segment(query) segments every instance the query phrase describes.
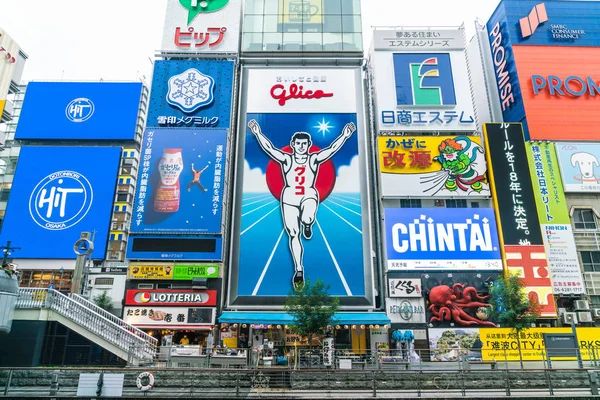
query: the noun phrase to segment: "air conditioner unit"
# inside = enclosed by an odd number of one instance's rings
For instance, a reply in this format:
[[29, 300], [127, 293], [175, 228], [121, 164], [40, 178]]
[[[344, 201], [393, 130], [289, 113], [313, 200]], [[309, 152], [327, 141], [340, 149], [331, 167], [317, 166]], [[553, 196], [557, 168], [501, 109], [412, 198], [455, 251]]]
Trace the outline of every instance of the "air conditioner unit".
[[542, 323], [538, 324], [539, 327], [544, 328], [550, 328], [551, 326], [551, 324], [549, 323]]
[[562, 315], [562, 322], [565, 324], [571, 324], [571, 322], [575, 322], [573, 323], [577, 324], [577, 313], [573, 312], [564, 312]]
[[593, 322], [591, 313], [589, 312], [578, 312], [577, 314], [577, 318], [579, 322]]
[[600, 308], [596, 308], [592, 309], [592, 315], [594, 319], [600, 319]]
[[584, 300], [577, 300], [574, 302], [574, 306], [575, 310], [590, 310], [588, 301]]

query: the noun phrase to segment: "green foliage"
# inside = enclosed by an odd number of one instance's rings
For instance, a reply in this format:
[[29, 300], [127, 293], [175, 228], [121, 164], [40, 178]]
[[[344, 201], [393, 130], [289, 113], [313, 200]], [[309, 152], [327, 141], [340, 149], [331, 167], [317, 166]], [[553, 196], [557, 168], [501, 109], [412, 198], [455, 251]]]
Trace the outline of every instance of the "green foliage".
[[328, 292], [331, 287], [318, 278], [313, 286], [310, 281], [306, 281], [302, 291], [298, 292], [291, 292], [286, 299], [285, 306], [286, 311], [291, 315], [295, 317], [295, 324], [291, 326], [291, 330], [300, 336], [309, 338], [309, 343], [312, 343], [312, 336], [324, 334], [327, 326], [332, 324], [332, 319], [334, 315], [339, 309], [339, 298], [330, 296]]
[[523, 280], [519, 277], [514, 275], [506, 276], [501, 275], [490, 288], [490, 298], [489, 302], [492, 306], [489, 310], [490, 319], [504, 327], [514, 329], [518, 332], [531, 326], [540, 315], [540, 305], [536, 300], [528, 298], [524, 289]]
[[112, 304], [112, 300], [111, 296], [109, 296], [107, 291], [105, 290], [100, 294], [94, 297], [93, 298], [93, 302], [100, 308], [101, 308], [106, 311], [110, 312], [113, 308]]

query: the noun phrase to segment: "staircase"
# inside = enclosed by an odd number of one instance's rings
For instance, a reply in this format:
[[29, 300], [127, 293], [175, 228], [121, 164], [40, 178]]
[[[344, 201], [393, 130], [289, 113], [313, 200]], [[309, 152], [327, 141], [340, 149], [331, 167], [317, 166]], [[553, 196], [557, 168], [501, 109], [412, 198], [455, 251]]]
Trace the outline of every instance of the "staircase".
[[125, 360], [131, 365], [138, 365], [153, 361], [157, 348], [157, 339], [149, 335], [97, 306], [93, 303], [76, 294], [65, 295], [52, 289], [19, 288], [19, 296], [16, 303], [15, 319], [54, 320], [64, 325]]

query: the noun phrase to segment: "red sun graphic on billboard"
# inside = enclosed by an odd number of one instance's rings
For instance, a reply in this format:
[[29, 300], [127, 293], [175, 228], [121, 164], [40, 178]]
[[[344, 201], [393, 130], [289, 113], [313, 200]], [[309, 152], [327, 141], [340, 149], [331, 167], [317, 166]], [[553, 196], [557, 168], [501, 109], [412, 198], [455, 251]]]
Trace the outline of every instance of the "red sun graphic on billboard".
[[[336, 179], [336, 174], [334, 165], [331, 160], [328, 160], [319, 166], [317, 178], [316, 177], [315, 188], [319, 195], [319, 202], [324, 201], [331, 193], [335, 185]], [[270, 159], [266, 169], [266, 180], [269, 191], [278, 201], [285, 185], [284, 176], [280, 164]], [[312, 145], [309, 150], [309, 154], [317, 152], [321, 150], [318, 146]], [[292, 148], [288, 145], [280, 150], [286, 153], [292, 154]]]

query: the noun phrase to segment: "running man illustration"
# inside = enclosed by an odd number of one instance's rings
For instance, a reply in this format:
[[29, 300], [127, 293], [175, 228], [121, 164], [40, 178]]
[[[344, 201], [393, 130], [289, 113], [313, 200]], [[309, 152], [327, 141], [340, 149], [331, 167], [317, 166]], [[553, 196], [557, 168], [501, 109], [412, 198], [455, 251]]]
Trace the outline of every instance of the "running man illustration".
[[199, 187], [202, 192], [206, 192], [208, 191], [200, 182], [200, 177], [203, 172], [210, 166], [208, 165], [202, 169], [203, 170], [198, 171], [194, 169], [194, 162], [193, 164], [192, 162], [191, 167], [193, 173], [193, 177], [192, 181], [189, 182], [187, 186], [187, 192], [190, 192], [192, 187], [195, 185]]
[[315, 185], [320, 166], [335, 155], [356, 130], [354, 123], [347, 123], [340, 134], [327, 148], [309, 154], [312, 143], [311, 136], [308, 132], [297, 132], [292, 135], [290, 142], [291, 154], [282, 151], [274, 147], [271, 141], [263, 134], [257, 121], [251, 119], [247, 125], [256, 138], [261, 148], [271, 159], [280, 164], [285, 184], [280, 197], [280, 204], [284, 226], [289, 238], [289, 244], [295, 268], [292, 283], [294, 290], [301, 291], [304, 286], [303, 245], [300, 236], [301, 232], [306, 240], [312, 239], [312, 230], [320, 200]]

